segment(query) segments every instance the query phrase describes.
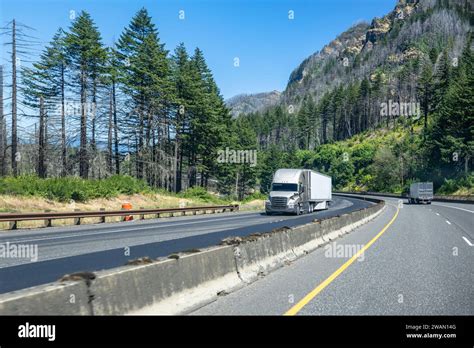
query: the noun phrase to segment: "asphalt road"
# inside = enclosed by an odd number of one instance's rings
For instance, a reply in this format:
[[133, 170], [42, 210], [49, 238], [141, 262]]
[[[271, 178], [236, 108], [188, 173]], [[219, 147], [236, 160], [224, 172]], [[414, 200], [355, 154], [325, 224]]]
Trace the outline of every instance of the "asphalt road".
[[[474, 315], [474, 205], [434, 202], [430, 205], [404, 205], [397, 211], [398, 199], [383, 198], [387, 203], [387, 207], [377, 218], [335, 241], [336, 245], [332, 244], [318, 249], [306, 256], [233, 293], [227, 295], [193, 313], [197, 315], [280, 315], [284, 314], [303, 315]], [[358, 247], [369, 247], [352, 262], [348, 261]], [[346, 250], [345, 254], [330, 253], [329, 250]]]
[[176, 252], [215, 245], [228, 236], [243, 236], [258, 232], [266, 232], [285, 226], [290, 227], [310, 222], [312, 219], [330, 217], [364, 208], [371, 203], [358, 199], [333, 197], [334, 201], [328, 210], [298, 217], [285, 215], [266, 216], [260, 212], [242, 212], [155, 219], [118, 223], [49, 228], [45, 229], [8, 231], [0, 232], [0, 245], [8, 243], [11, 245], [38, 246], [38, 260], [11, 257], [7, 258], [0, 258], [0, 293], [8, 292], [54, 281], [69, 273], [84, 271], [96, 271], [125, 265], [127, 261], [146, 256], [153, 258], [162, 257]]

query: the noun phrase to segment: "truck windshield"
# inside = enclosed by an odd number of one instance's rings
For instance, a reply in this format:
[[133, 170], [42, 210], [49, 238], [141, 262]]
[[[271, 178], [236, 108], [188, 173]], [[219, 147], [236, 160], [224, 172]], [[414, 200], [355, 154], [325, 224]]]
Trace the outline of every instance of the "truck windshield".
[[298, 190], [298, 184], [284, 183], [273, 183], [272, 186], [272, 191], [286, 191], [297, 192]]

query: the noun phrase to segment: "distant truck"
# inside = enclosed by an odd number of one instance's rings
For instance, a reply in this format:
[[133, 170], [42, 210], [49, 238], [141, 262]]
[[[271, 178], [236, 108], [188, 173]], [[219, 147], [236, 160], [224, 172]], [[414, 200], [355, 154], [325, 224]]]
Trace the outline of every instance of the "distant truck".
[[275, 172], [272, 182], [271, 189], [268, 200], [265, 203], [265, 210], [267, 215], [271, 215], [274, 213], [290, 213], [298, 215], [305, 213], [311, 213], [316, 210], [322, 210], [327, 209], [332, 198], [332, 178], [322, 174], [311, 170], [301, 169], [280, 169]]
[[411, 204], [425, 203], [430, 204], [433, 198], [433, 182], [419, 182], [417, 183], [412, 183], [410, 186], [410, 190], [408, 199]]

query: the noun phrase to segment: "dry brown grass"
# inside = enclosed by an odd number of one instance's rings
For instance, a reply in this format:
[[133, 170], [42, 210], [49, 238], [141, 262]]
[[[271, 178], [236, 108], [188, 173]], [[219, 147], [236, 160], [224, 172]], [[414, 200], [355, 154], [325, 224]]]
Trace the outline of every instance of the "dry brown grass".
[[[42, 212], [49, 210], [56, 212], [66, 212], [78, 209], [82, 211], [97, 211], [103, 208], [106, 210], [120, 210], [123, 203], [128, 202], [132, 204], [133, 209], [148, 208], [146, 209], [163, 208], [173, 208], [183, 206], [199, 206], [214, 205], [196, 200], [158, 194], [136, 194], [134, 195], [121, 195], [117, 197], [109, 199], [102, 198], [92, 200], [86, 203], [71, 202], [67, 203], [58, 202], [36, 197], [26, 197], [20, 196], [0, 195], [0, 212], [17, 212], [21, 213], [36, 212]], [[256, 200], [241, 205], [240, 210], [258, 210], [263, 208], [263, 201]], [[44, 226], [44, 221], [26, 221], [18, 222], [18, 228], [36, 228]], [[54, 226], [72, 225], [73, 219], [59, 219], [52, 222]], [[86, 218], [81, 220], [81, 224], [91, 224], [99, 222], [100, 218]], [[108, 217], [106, 222], [117, 222], [121, 220], [121, 217]], [[0, 222], [0, 230], [4, 230], [9, 228], [9, 223], [5, 222]], [[148, 215], [144, 218], [153, 218], [153, 215]]]

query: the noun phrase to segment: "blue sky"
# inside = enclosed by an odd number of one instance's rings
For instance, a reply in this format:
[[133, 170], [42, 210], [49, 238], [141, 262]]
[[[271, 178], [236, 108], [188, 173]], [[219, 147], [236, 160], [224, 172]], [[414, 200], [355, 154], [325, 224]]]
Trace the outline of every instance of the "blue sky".
[[[36, 29], [35, 36], [45, 43], [49, 41], [58, 27], [68, 28], [71, 22], [70, 17], [71, 11], [85, 10], [90, 13], [101, 31], [104, 43], [109, 44], [117, 39], [134, 14], [143, 6], [147, 8], [159, 30], [161, 39], [167, 49], [172, 51], [179, 42], [184, 42], [190, 53], [197, 46], [202, 49], [224, 97], [228, 98], [240, 93], [251, 93], [284, 89], [291, 71], [299, 65], [303, 59], [321, 48], [332, 39], [355, 23], [362, 20], [371, 21], [373, 17], [380, 17], [394, 8], [397, 0], [61, 0], [0, 0], [0, 22], [2, 26], [13, 18], [20, 22]], [[239, 57], [240, 67], [234, 67], [235, 57]], [[1, 47], [2, 61], [5, 64], [5, 49]], [[184, 9], [185, 19], [181, 20], [178, 13]], [[290, 10], [294, 11], [294, 19], [290, 20], [288, 14]]]

